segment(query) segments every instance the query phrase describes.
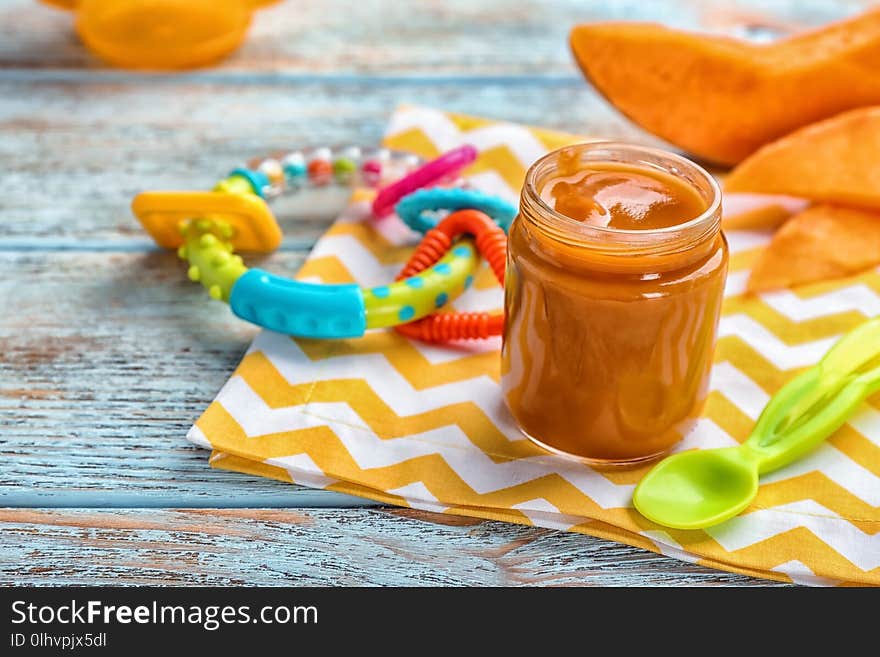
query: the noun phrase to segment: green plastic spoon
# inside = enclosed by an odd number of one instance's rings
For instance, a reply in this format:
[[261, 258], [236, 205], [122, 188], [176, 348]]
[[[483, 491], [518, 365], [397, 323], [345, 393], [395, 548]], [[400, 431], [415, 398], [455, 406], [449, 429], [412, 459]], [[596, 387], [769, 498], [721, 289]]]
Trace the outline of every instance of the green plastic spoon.
[[680, 529], [692, 529], [710, 527], [733, 517], [746, 509], [757, 494], [759, 475], [771, 472], [800, 458], [816, 447], [841, 426], [865, 398], [880, 389], [880, 318], [875, 318], [857, 327], [838, 341], [817, 365], [800, 374], [780, 389], [763, 410], [749, 438], [737, 447], [683, 452], [666, 458], [655, 466], [642, 480], [635, 490], [633, 499], [636, 509], [647, 518], [659, 524]]

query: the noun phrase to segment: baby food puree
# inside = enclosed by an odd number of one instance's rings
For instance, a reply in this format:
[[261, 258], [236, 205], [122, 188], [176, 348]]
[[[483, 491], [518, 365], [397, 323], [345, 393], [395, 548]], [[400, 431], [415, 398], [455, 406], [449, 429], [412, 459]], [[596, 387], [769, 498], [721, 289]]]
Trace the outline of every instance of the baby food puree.
[[670, 153], [622, 144], [596, 143], [568, 147], [544, 157], [530, 169], [522, 192], [520, 213], [510, 230], [505, 304], [507, 317], [502, 354], [502, 384], [506, 402], [523, 432], [542, 447], [596, 464], [625, 465], [660, 456], [683, 437], [695, 421], [706, 396], [727, 265], [727, 245], [720, 231], [720, 191], [710, 175], [693, 163]]

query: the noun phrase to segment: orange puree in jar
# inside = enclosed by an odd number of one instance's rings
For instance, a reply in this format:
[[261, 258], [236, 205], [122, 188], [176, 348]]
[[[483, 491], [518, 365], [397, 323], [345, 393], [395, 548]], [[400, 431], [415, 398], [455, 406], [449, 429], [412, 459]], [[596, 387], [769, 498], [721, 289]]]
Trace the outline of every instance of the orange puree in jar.
[[529, 170], [523, 190], [519, 215], [510, 229], [505, 304], [507, 314], [502, 355], [502, 384], [506, 402], [522, 432], [543, 447], [596, 464], [619, 465], [636, 463], [663, 454], [692, 428], [706, 395], [727, 266], [727, 246], [720, 229], [720, 190], [706, 171], [685, 159], [662, 151], [621, 144], [597, 143], [568, 147], [542, 158]]

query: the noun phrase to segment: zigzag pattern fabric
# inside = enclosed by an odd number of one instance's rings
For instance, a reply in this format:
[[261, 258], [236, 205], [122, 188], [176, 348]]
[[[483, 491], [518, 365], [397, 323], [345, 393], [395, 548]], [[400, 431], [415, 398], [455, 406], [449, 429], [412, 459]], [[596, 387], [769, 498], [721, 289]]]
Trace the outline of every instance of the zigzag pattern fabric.
[[[729, 571], [812, 585], [880, 584], [880, 399], [875, 398], [812, 455], [763, 479], [757, 500], [742, 516], [708, 530], [681, 531], [662, 528], [644, 519], [632, 507], [631, 494], [646, 469], [607, 473], [539, 451], [518, 433], [502, 404], [499, 386], [499, 342], [446, 347], [411, 342], [392, 331], [380, 331], [352, 341], [306, 341], [264, 331], [256, 338], [236, 371], [189, 433], [189, 440], [213, 450], [214, 466], [352, 494], [395, 505], [586, 533]], [[731, 269], [709, 397], [703, 416], [678, 449], [725, 447], [744, 440], [769, 397], [800, 369], [815, 363], [839, 335], [880, 311], [880, 273], [873, 271], [849, 279], [754, 297], [742, 295], [749, 266], [769, 235], [757, 233], [730, 232]], [[572, 136], [416, 107], [398, 109], [391, 120], [385, 145], [430, 157], [466, 142], [477, 146], [482, 156], [468, 172], [472, 185], [516, 202], [526, 167], [549, 149], [580, 140]], [[299, 275], [301, 279], [333, 283], [353, 281], [370, 287], [393, 279], [417, 239], [393, 217], [377, 221], [368, 217], [367, 200], [357, 198], [317, 244]], [[502, 295], [489, 269], [482, 269], [474, 287], [453, 303], [456, 310], [500, 309]]]

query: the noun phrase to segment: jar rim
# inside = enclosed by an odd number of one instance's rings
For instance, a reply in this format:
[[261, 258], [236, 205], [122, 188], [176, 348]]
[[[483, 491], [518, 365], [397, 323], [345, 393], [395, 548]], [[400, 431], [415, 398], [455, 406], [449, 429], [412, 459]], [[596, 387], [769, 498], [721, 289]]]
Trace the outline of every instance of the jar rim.
[[[549, 152], [534, 162], [527, 171], [523, 187], [522, 202], [527, 200], [541, 211], [543, 221], [548, 224], [563, 237], [595, 238], [602, 241], [634, 246], [655, 244], [689, 236], [698, 239], [720, 226], [722, 192], [717, 180], [703, 167], [681, 155], [658, 148], [608, 140], [575, 143]], [[675, 167], [690, 171], [704, 182], [709, 191], [708, 205], [700, 215], [683, 223], [660, 228], [642, 229], [624, 229], [587, 224], [567, 216], [552, 208], [541, 196], [537, 178], [548, 165], [555, 162], [559, 153], [569, 149], [578, 149], [584, 152], [608, 152], [608, 158], [597, 158], [595, 162], [622, 163], [610, 157], [614, 153], [644, 158], [632, 163], [649, 168], [655, 168], [676, 174], [680, 173]], [[656, 162], [665, 162], [669, 167], [658, 167]]]

